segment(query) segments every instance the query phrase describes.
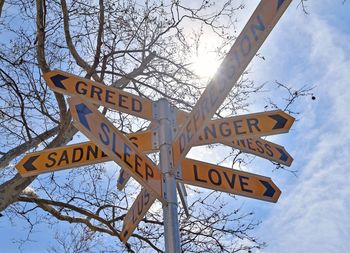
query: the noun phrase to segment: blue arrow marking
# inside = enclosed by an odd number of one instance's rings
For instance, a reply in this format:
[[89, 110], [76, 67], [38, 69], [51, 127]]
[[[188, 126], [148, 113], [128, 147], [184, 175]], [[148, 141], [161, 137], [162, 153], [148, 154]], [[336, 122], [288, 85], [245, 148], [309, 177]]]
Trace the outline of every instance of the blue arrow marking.
[[275, 125], [272, 129], [280, 129], [284, 127], [287, 122], [287, 119], [283, 117], [278, 114], [273, 114], [275, 115], [269, 115], [269, 117], [275, 120], [276, 121], [277, 121]]
[[79, 120], [82, 125], [84, 125], [84, 127], [91, 131], [87, 120], [86, 115], [92, 113], [92, 112], [85, 104], [81, 103], [81, 104], [76, 105], [76, 110], [78, 114]]
[[53, 76], [50, 78], [56, 87], [66, 90], [66, 89], [62, 82], [64, 80], [69, 78], [60, 74], [56, 74], [58, 75]]
[[279, 9], [282, 4], [283, 4], [284, 0], [277, 0], [277, 11]]
[[124, 175], [124, 171], [121, 171], [118, 181], [119, 184], [123, 184], [125, 181]]
[[273, 196], [275, 192], [275, 191], [271, 185], [266, 181], [259, 180], [264, 186], [266, 189], [266, 190], [263, 195], [264, 196], [269, 197], [273, 197]]
[[279, 151], [281, 155], [279, 159], [282, 161], [286, 162], [288, 159], [288, 155], [287, 154], [283, 149], [279, 148], [276, 147], [277, 150]]

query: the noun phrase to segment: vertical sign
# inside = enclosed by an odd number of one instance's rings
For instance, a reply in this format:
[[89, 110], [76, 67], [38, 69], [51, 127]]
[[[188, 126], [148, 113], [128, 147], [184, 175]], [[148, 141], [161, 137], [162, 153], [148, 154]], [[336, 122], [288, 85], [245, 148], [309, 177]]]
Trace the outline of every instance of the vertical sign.
[[172, 146], [174, 157], [179, 158], [174, 160], [174, 168], [178, 167], [198, 138], [199, 133], [211, 118], [222, 103], [228, 94], [258, 50], [292, 0], [262, 0], [259, 4], [227, 55], [221, 64], [214, 78], [209, 83], [207, 87], [191, 112], [188, 118], [182, 128], [177, 135]]

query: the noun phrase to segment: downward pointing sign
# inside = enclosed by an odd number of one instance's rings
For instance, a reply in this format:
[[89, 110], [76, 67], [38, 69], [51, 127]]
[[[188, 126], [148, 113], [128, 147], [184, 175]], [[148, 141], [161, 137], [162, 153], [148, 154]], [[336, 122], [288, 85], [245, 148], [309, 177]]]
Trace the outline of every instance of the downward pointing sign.
[[141, 221], [156, 199], [156, 197], [150, 193], [145, 189], [142, 189], [142, 190], [129, 210], [124, 218], [123, 223], [123, 227], [121, 232], [120, 235], [121, 240], [125, 243], [132, 234], [135, 229], [139, 223]]

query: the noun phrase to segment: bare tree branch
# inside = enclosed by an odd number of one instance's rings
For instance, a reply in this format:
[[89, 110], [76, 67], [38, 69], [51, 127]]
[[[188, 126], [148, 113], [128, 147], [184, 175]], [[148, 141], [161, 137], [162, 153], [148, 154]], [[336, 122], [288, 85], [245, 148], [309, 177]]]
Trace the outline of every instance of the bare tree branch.
[[0, 0], [0, 18], [2, 14], [3, 5], [4, 7], [5, 0]]
[[36, 147], [41, 143], [52, 137], [57, 134], [59, 129], [58, 127], [55, 127], [41, 134], [27, 142], [22, 144], [21, 145], [14, 148], [5, 153], [0, 159], [0, 169], [2, 169], [8, 166], [11, 161], [15, 158], [31, 149], [35, 148]]

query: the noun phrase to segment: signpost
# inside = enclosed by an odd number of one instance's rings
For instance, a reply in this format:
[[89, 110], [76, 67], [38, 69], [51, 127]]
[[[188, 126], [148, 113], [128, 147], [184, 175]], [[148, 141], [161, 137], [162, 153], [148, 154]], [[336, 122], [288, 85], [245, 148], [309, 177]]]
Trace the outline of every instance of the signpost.
[[173, 143], [174, 167], [178, 167], [198, 138], [202, 130], [224, 100], [258, 50], [292, 0], [262, 0], [259, 4], [241, 33], [237, 38], [234, 44], [222, 62], [214, 78], [209, 83], [202, 95], [199, 99], [182, 128], [175, 138]]
[[72, 115], [74, 125], [91, 140], [95, 143], [113, 160], [124, 168], [142, 185], [153, 194], [161, 201], [164, 201], [162, 194], [161, 175], [156, 166], [151, 160], [132, 144], [132, 142], [117, 129], [93, 106], [88, 104], [77, 97], [68, 98], [68, 101]]
[[179, 179], [181, 182], [210, 189], [231, 193], [247, 197], [276, 203], [281, 193], [278, 187], [274, 184], [270, 178], [265, 177], [258, 175], [211, 164], [189, 159], [182, 160], [182, 179]]
[[71, 96], [75, 95], [79, 96], [89, 102], [95, 104], [100, 105], [146, 119], [151, 120], [153, 115], [152, 110], [152, 101], [112, 87], [77, 76], [58, 70], [54, 70], [44, 74], [44, 78], [50, 88], [55, 91], [62, 94]]
[[[263, 136], [288, 132], [295, 119], [281, 111], [264, 112], [215, 120], [211, 119], [273, 28], [292, 0], [261, 0], [258, 6], [220, 66], [216, 75], [210, 82], [190, 114], [179, 111], [175, 114], [169, 103], [164, 99], [154, 102], [114, 88], [58, 70], [44, 74], [44, 79], [52, 90], [72, 97], [68, 99], [74, 125], [92, 141], [28, 154], [16, 166], [21, 176], [31, 176], [46, 172], [81, 166], [98, 162], [112, 160], [119, 164], [123, 169], [118, 180], [118, 189], [124, 187], [129, 177], [133, 177], [144, 187], [125, 217], [120, 239], [125, 243], [157, 197], [162, 202], [163, 208], [165, 243], [166, 252], [170, 253], [181, 252], [178, 217], [176, 187], [188, 213], [185, 197], [186, 193], [183, 183], [271, 202], [277, 202], [281, 192], [270, 178], [190, 159], [184, 158], [192, 146], [214, 143], [221, 143], [264, 158], [289, 166], [294, 161], [283, 147], [259, 138]], [[154, 127], [150, 130], [125, 136], [91, 104], [100, 105], [152, 121]], [[159, 150], [160, 154], [159, 168], [144, 154]], [[170, 122], [183, 125], [172, 140], [173, 129], [177, 127]]]

